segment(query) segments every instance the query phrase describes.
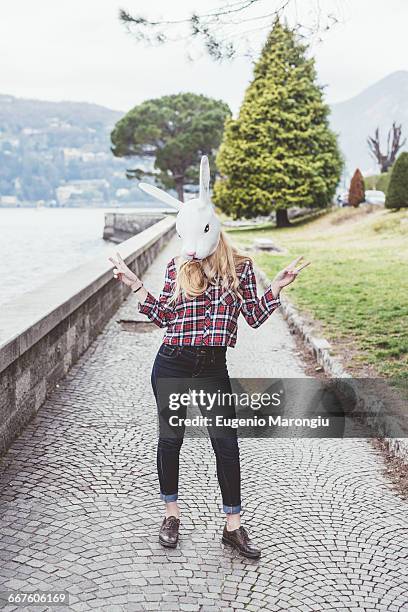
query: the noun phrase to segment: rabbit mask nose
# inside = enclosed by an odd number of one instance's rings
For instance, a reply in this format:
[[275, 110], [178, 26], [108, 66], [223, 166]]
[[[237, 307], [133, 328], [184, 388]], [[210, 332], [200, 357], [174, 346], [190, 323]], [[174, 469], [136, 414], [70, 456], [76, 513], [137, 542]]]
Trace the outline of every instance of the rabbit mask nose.
[[187, 252], [186, 254], [189, 256], [194, 257], [196, 253], [196, 251], [192, 252]]

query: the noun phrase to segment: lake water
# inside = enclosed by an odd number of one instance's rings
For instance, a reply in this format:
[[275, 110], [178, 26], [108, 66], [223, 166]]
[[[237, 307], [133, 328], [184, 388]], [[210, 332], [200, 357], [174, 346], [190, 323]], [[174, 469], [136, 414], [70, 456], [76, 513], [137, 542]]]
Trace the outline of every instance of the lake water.
[[[105, 259], [116, 251], [116, 245], [103, 240], [104, 216], [111, 209], [42, 209], [0, 209], [0, 304], [10, 300], [29, 290], [39, 287], [46, 282], [87, 261], [98, 256]], [[117, 213], [119, 209], [112, 209]], [[126, 212], [126, 208], [119, 211]]]

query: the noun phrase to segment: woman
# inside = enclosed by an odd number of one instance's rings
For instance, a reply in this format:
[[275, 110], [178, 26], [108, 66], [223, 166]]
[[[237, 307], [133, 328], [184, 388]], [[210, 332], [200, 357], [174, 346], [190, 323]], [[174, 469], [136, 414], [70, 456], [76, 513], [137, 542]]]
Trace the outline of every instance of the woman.
[[[172, 259], [167, 266], [163, 290], [157, 300], [144, 286], [142, 282], [127, 266], [119, 254], [109, 259], [114, 265], [114, 276], [130, 287], [139, 300], [139, 311], [160, 327], [166, 327], [166, 332], [153, 365], [151, 380], [160, 416], [168, 415], [168, 404], [164, 406], [158, 392], [158, 381], [170, 379], [170, 385], [176, 385], [178, 379], [194, 381], [200, 386], [204, 382], [227, 391], [231, 389], [226, 362], [226, 349], [236, 344], [238, 316], [241, 312], [251, 327], [259, 327], [280, 304], [279, 296], [281, 289], [291, 283], [308, 263], [297, 266], [302, 257], [296, 259], [278, 274], [261, 298], [257, 297], [255, 277], [251, 258], [238, 252], [220, 229], [220, 225], [209, 199], [209, 171], [207, 158], [203, 158], [201, 164], [199, 198], [182, 205], [177, 202], [180, 211], [177, 217], [176, 229], [183, 242], [180, 257]], [[210, 438], [216, 457], [217, 476], [221, 491], [226, 519], [222, 541], [233, 546], [243, 555], [250, 558], [258, 558], [261, 552], [250, 539], [247, 530], [241, 526], [240, 463], [236, 429], [225, 426], [215, 433], [209, 429]], [[160, 429], [157, 451], [157, 465], [161, 498], [165, 503], [165, 514], [159, 534], [159, 541], [163, 546], [176, 547], [178, 540], [180, 514], [177, 502], [178, 492], [179, 456], [184, 434], [184, 426], [176, 432]], [[141, 188], [173, 206], [174, 198], [152, 186], [141, 183]], [[225, 417], [234, 413], [234, 407], [219, 407]]]

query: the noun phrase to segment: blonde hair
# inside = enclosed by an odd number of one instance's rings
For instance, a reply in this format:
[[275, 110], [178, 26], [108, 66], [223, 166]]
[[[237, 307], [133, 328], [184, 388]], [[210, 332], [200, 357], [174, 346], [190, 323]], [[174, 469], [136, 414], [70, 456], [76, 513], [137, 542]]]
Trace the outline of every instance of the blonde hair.
[[237, 267], [247, 261], [253, 261], [249, 256], [240, 252], [235, 246], [231, 244], [225, 233], [221, 231], [218, 245], [214, 253], [202, 260], [183, 260], [181, 257], [177, 262], [177, 274], [175, 287], [173, 295], [170, 297], [169, 302], [176, 302], [182, 294], [189, 299], [195, 298], [205, 292], [210, 284], [220, 284], [223, 289], [231, 289], [236, 295], [240, 295], [239, 286], [239, 279], [237, 273]]

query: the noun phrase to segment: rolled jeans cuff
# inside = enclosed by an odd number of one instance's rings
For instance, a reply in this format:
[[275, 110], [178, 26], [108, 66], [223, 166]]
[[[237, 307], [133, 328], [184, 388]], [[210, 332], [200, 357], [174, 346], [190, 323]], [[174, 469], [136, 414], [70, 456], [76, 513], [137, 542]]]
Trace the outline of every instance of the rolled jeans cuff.
[[161, 491], [160, 493], [160, 499], [165, 502], [167, 503], [169, 502], [173, 502], [177, 501], [178, 497], [178, 493], [170, 494], [163, 494]]
[[229, 514], [241, 513], [241, 505], [231, 506], [223, 505], [223, 509], [224, 513]]

